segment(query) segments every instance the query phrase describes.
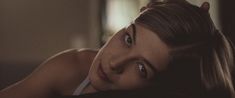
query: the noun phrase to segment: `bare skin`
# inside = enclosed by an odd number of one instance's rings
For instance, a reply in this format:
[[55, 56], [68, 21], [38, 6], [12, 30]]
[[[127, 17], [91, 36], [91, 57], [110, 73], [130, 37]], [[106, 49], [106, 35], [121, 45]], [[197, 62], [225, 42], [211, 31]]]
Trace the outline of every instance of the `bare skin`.
[[90, 80], [90, 84], [82, 92], [82, 94], [88, 93], [92, 93], [100, 91], [115, 90], [130, 90], [143, 87], [150, 86], [152, 78], [154, 78], [158, 71], [164, 70], [168, 62], [169, 54], [169, 50], [166, 44], [153, 32], [145, 28], [140, 24], [132, 24], [125, 28], [124, 28], [114, 35], [98, 52], [93, 50], [80, 50], [79, 52], [76, 50], [68, 50], [60, 53], [50, 58], [38, 68], [29, 76], [25, 79], [10, 87], [4, 90], [0, 93], [0, 97], [9, 98], [49, 98], [55, 95], [71, 95], [81, 82], [88, 76]]
[[50, 58], [38, 67], [34, 72], [24, 79], [13, 85], [7, 88], [2, 90], [0, 93], [0, 98], [49, 98], [54, 96], [55, 95], [72, 95], [73, 92], [76, 88], [84, 79], [87, 75], [92, 62], [97, 52], [98, 51], [94, 50], [85, 49], [77, 51], [76, 49], [70, 49], [57, 54], [54, 56]]
[[[49, 98], [55, 95], [71, 95], [80, 83], [84, 80], [86, 76], [89, 76], [90, 84], [82, 93], [91, 93], [99, 91], [114, 90], [129, 90], [143, 87], [151, 85], [151, 79], [154, 78], [157, 73], [166, 69], [170, 57], [169, 53], [170, 49], [160, 38], [156, 33], [151, 31], [146, 28], [141, 24], [136, 23], [123, 29], [114, 35], [114, 37], [103, 47], [98, 52], [93, 50], [83, 50], [79, 51], [75, 50], [68, 50], [60, 53], [52, 57], [45, 62], [30, 75], [28, 77], [12, 86], [1, 91], [0, 94], [0, 98]], [[204, 4], [200, 7], [207, 11], [209, 8], [209, 4]]]

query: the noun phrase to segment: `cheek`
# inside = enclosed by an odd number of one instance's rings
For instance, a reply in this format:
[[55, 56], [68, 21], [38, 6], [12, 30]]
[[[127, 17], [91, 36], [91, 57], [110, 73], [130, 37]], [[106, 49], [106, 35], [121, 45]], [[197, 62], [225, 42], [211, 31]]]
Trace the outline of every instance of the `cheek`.
[[108, 40], [104, 46], [104, 49], [105, 51], [110, 50], [115, 50], [123, 48], [123, 44], [124, 46], [123, 41], [124, 40], [122, 36], [123, 36], [123, 34], [119, 32], [120, 33], [115, 34], [109, 41]]
[[89, 72], [89, 76], [91, 79], [95, 78], [96, 80], [97, 74], [98, 66], [100, 63], [102, 58], [103, 52], [103, 48], [101, 48], [94, 59], [90, 68]]
[[99, 62], [98, 58], [96, 58], [94, 59], [89, 71], [89, 75], [90, 79], [94, 79], [92, 78], [96, 77], [96, 73], [97, 75], [96, 71], [98, 67], [98, 60]]
[[95, 58], [93, 61], [92, 65], [90, 69], [90, 72], [88, 72], [93, 74], [96, 70], [97, 70], [98, 66], [101, 61], [105, 61], [109, 59], [107, 58], [111, 58], [109, 56], [113, 55], [113, 50], [114, 52], [115, 47], [112, 46], [112, 44], [116, 44], [111, 40], [109, 41], [100, 49]]
[[127, 54], [129, 51], [130, 53], [130, 48], [125, 45], [121, 37], [121, 35], [118, 35], [114, 36], [111, 40], [106, 43], [102, 50], [103, 51], [102, 54], [102, 58], [106, 58], [105, 59], [109, 57], [113, 58], [123, 56]]
[[117, 83], [118, 83], [118, 87], [120, 87], [117, 89], [125, 89], [127, 90], [139, 88], [146, 86], [147, 82], [148, 81], [143, 80], [145, 79], [140, 78], [138, 74], [137, 67], [133, 66], [132, 67], [128, 69], [121, 75], [120, 74], [120, 78]]

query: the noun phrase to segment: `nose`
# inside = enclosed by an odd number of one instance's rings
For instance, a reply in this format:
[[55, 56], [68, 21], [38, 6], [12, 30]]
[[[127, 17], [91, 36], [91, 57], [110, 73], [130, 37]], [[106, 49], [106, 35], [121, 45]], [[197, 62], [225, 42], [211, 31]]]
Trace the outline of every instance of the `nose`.
[[127, 61], [131, 60], [130, 59], [130, 57], [126, 56], [122, 56], [114, 58], [110, 61], [110, 69], [117, 74], [121, 74], [125, 69], [125, 68], [128, 63]]

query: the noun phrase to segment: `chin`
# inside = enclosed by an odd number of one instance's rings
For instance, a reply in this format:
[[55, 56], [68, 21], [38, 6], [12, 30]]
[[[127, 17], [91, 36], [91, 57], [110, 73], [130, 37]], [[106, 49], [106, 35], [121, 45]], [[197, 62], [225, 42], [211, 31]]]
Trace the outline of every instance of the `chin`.
[[89, 76], [92, 87], [99, 91], [105, 91], [111, 89], [110, 86], [111, 88], [111, 84], [107, 83], [101, 79], [99, 77], [97, 73], [97, 69], [95, 70], [91, 70], [91, 72], [89, 74], [91, 75]]
[[96, 90], [101, 91], [109, 90], [111, 86], [111, 84], [106, 82], [100, 78], [99, 74], [98, 76], [99, 70], [99, 66], [101, 65], [99, 65], [101, 61], [102, 60], [100, 60], [97, 58], [96, 58], [91, 66], [90, 70], [89, 71], [89, 77], [91, 84]]
[[89, 77], [91, 84], [95, 89], [100, 90], [102, 86], [101, 87], [102, 83], [102, 82], [99, 78], [97, 74], [98, 66], [96, 65], [92, 65], [92, 66], [89, 72]]
[[97, 77], [91, 77], [90, 80], [92, 87], [99, 91], [105, 91], [109, 89], [110, 88], [107, 88], [109, 84], [105, 83]]

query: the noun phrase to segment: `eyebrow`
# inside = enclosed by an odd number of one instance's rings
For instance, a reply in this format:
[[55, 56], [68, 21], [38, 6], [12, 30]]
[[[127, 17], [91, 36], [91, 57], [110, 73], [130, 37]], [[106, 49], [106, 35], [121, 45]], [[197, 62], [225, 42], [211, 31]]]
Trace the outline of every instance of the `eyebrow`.
[[[157, 73], [158, 72], [156, 68], [153, 67], [153, 63], [152, 65], [148, 60], [143, 57], [142, 59], [147, 65], [149, 67], [155, 72], [153, 73]], [[133, 41], [135, 45], [136, 43], [136, 27], [134, 23], [131, 24], [131, 25], [133, 33]]]
[[135, 45], [136, 43], [136, 27], [132, 22], [131, 27], [132, 25], [133, 37], [133, 41]]
[[147, 59], [143, 58], [141, 59], [148, 65], [146, 66], [150, 67], [153, 71], [155, 75], [158, 71], [157, 69], [152, 66], [154, 65], [150, 63]]

